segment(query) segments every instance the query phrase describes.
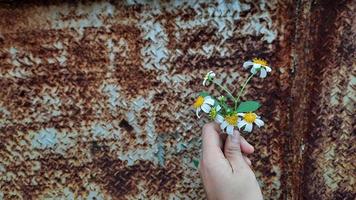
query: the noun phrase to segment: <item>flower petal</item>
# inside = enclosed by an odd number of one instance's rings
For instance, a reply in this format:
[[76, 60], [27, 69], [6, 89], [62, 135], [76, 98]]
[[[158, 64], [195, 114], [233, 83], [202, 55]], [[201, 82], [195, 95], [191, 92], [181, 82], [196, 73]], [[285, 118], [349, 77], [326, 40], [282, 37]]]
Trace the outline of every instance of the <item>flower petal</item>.
[[196, 109], [196, 115], [199, 119], [200, 118], [199, 113], [201, 110], [200, 106], [199, 108]]
[[260, 119], [256, 119], [255, 122], [255, 124], [259, 127], [263, 126], [264, 124], [264, 122]]
[[227, 130], [226, 131], [228, 135], [233, 135], [234, 127], [235, 126], [230, 125], [228, 127], [227, 125]]
[[214, 100], [209, 96], [211, 98], [207, 98], [204, 100], [204, 104], [207, 104], [214, 105]]
[[216, 122], [221, 123], [224, 121], [224, 117], [218, 114], [217, 113], [215, 120]]
[[271, 72], [272, 70], [269, 66], [265, 66], [267, 72]]
[[223, 121], [220, 126], [220, 127], [223, 131], [228, 125], [229, 124], [225, 121]]
[[210, 79], [215, 78], [216, 74], [212, 71], [210, 71], [209, 74], [209, 76], [208, 76]]
[[265, 78], [267, 75], [267, 73], [265, 69], [263, 68], [261, 68], [260, 71], [260, 78]]
[[221, 110], [221, 106], [219, 104], [218, 106], [217, 104], [216, 109], [217, 112]]
[[207, 79], [204, 79], [203, 82], [203, 86], [206, 86]]
[[253, 66], [250, 71], [252, 74], [256, 74], [257, 72], [257, 68]]
[[213, 98], [210, 96], [206, 96], [205, 95], [204, 100], [211, 99]]
[[255, 63], [254, 62], [253, 67], [257, 69], [261, 68], [261, 64], [257, 64]]
[[242, 120], [241, 119], [238, 123], [238, 128], [240, 129], [244, 126], [246, 125], [246, 121]]
[[201, 107], [201, 108], [205, 113], [209, 113], [211, 109], [211, 106], [207, 105], [209, 104], [204, 103]]
[[244, 117], [245, 113], [237, 113], [238, 116]]
[[253, 66], [253, 62], [249, 61], [247, 61], [243, 63], [243, 68], [245, 68], [245, 69], [251, 66], [252, 64]]
[[251, 132], [253, 127], [254, 126], [250, 123], [246, 123], [246, 125], [244, 129], [244, 131], [249, 132]]

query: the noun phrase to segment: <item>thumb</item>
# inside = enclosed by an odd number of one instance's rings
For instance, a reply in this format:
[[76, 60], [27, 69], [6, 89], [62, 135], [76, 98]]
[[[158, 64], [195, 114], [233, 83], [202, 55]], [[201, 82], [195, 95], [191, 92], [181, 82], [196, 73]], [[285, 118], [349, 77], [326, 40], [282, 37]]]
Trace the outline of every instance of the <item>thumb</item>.
[[229, 135], [226, 140], [224, 148], [224, 154], [226, 158], [230, 163], [232, 168], [233, 168], [233, 171], [237, 171], [239, 169], [243, 168], [247, 165], [245, 161], [244, 160], [241, 150], [241, 139], [239, 131], [235, 130], [237, 131], [234, 131], [233, 135]]

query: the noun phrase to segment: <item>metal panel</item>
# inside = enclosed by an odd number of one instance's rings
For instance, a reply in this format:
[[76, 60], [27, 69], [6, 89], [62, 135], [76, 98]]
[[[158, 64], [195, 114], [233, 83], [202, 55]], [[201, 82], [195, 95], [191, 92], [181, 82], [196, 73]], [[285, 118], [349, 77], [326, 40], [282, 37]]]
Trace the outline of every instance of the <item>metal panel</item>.
[[266, 57], [274, 68], [271, 77], [263, 81], [253, 80], [245, 97], [258, 99], [264, 104], [259, 114], [264, 117], [266, 127], [244, 137], [255, 145], [256, 152], [251, 158], [266, 199], [352, 199], [356, 196], [355, 169], [355, 86], [356, 82], [355, 51], [355, 14], [353, 1], [260, 1], [127, 1], [123, 2], [85, 1], [75, 3], [56, 1], [0, 1], [0, 199], [125, 199], [205, 199], [195, 160], [199, 160], [201, 144], [200, 134], [201, 126], [207, 121], [195, 119], [191, 106], [197, 92], [202, 91], [201, 78], [209, 69], [219, 73], [219, 80], [234, 90], [247, 75], [241, 68], [243, 61], [254, 56]]

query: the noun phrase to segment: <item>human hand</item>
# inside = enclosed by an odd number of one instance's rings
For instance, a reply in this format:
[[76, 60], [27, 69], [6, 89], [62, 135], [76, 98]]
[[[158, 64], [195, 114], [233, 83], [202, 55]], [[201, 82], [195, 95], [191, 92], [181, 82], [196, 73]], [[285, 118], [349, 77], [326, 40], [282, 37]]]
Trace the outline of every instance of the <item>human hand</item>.
[[209, 123], [204, 126], [202, 135], [203, 141], [203, 153], [200, 166], [200, 172], [207, 195], [208, 199], [229, 200], [235, 199], [244, 200], [258, 200], [263, 199], [262, 194], [254, 173], [250, 167], [251, 161], [241, 153], [249, 154], [253, 153], [254, 149], [240, 134], [238, 131], [235, 131], [233, 136], [227, 136], [224, 134], [219, 134], [218, 130], [220, 130], [217, 123]]

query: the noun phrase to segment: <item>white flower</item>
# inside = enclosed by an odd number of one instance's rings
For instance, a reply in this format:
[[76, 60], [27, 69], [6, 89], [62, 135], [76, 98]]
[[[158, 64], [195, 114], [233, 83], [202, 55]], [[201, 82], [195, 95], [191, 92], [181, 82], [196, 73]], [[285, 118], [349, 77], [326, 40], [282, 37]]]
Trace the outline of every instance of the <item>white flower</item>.
[[262, 59], [256, 58], [255, 58], [251, 60], [253, 61], [246, 61], [243, 65], [244, 68], [246, 69], [250, 67], [251, 67], [251, 73], [256, 74], [259, 70], [260, 72], [260, 78], [265, 78], [267, 76], [267, 72], [271, 72], [272, 70], [268, 65], [267, 61]]
[[203, 86], [207, 86], [206, 85], [208, 81], [212, 81], [213, 79], [213, 77], [214, 79], [216, 75], [213, 71], [209, 71], [205, 76], [203, 82]]
[[261, 117], [255, 114], [256, 113], [249, 112], [247, 113], [238, 113], [238, 116], [241, 116], [242, 118], [238, 123], [238, 127], [240, 130], [243, 126], [244, 127], [244, 131], [249, 132], [251, 132], [253, 128], [253, 123], [254, 123], [259, 127], [263, 126], [264, 124], [264, 122], [259, 118]]
[[200, 118], [199, 113], [202, 109], [205, 113], [209, 113], [211, 109], [211, 108], [214, 104], [214, 100], [209, 96], [203, 97], [204, 96], [199, 96], [193, 105], [193, 106], [196, 110], [196, 114], [198, 118]]
[[209, 113], [210, 118], [216, 122], [218, 123], [222, 123], [224, 121], [224, 117], [218, 113], [221, 109], [221, 106], [219, 105], [216, 106], [211, 108], [210, 112]]
[[225, 116], [224, 121], [221, 123], [220, 127], [223, 131], [224, 130], [226, 129], [226, 133], [230, 135], [233, 135], [234, 129], [234, 127], [238, 125], [239, 118], [237, 114], [233, 114]]

